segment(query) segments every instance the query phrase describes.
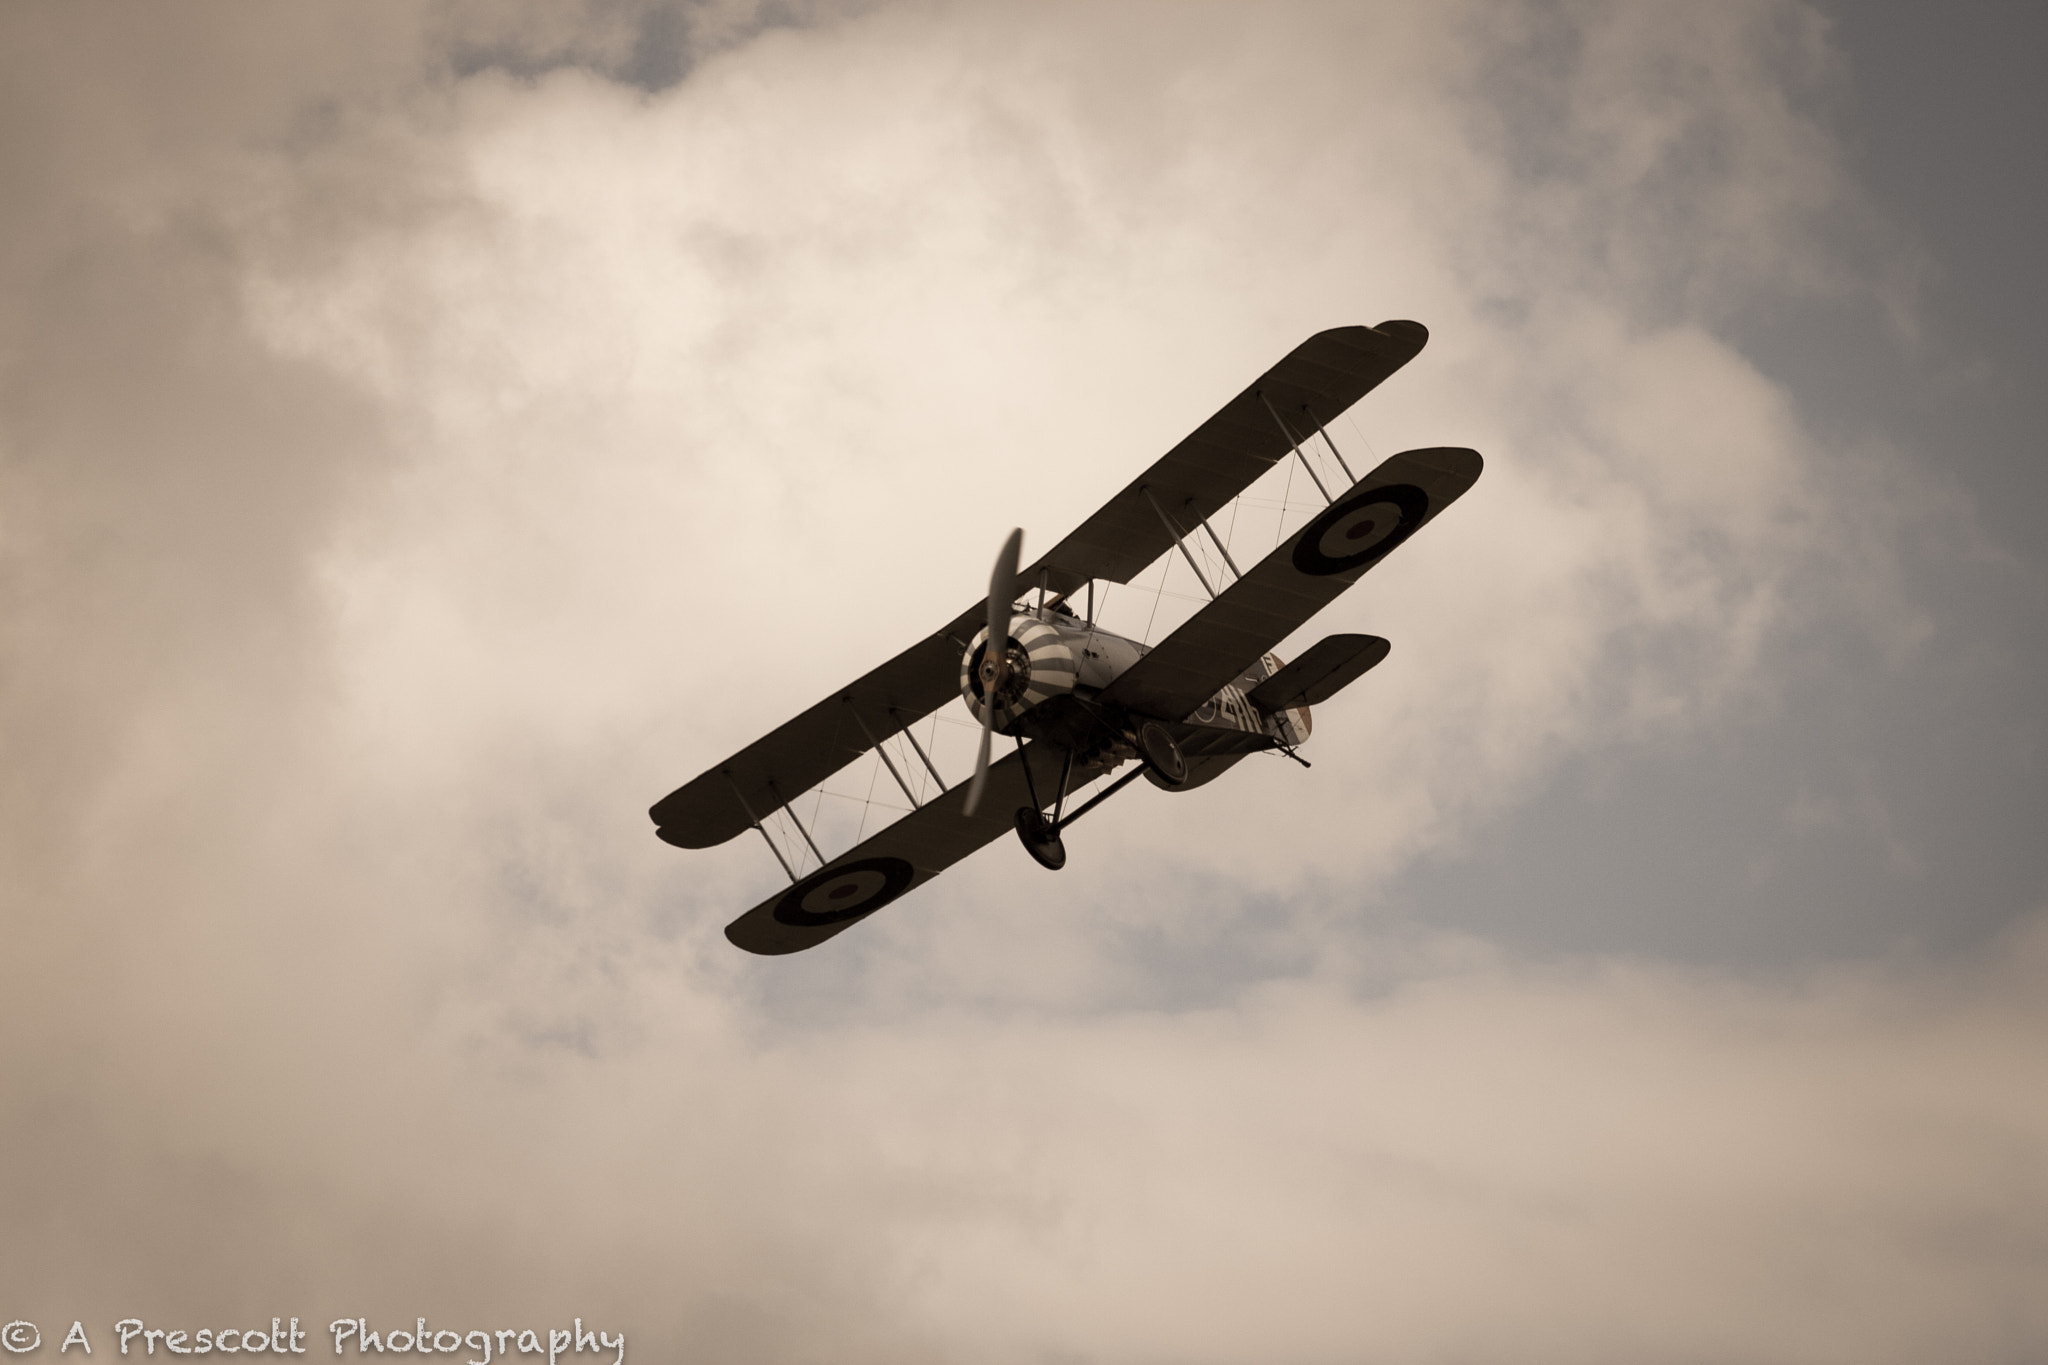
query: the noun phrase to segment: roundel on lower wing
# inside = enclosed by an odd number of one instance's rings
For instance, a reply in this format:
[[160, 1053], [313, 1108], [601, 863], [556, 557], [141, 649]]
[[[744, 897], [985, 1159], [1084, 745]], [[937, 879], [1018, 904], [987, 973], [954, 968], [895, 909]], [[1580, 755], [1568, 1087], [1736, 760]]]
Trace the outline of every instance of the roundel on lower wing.
[[1324, 576], [1365, 567], [1394, 548], [1418, 527], [1428, 511], [1428, 497], [1418, 486], [1399, 484], [1367, 489], [1328, 508], [1303, 530], [1291, 558], [1295, 568], [1306, 575]]
[[784, 925], [815, 927], [840, 923], [866, 915], [901, 895], [915, 877], [911, 864], [896, 858], [876, 857], [824, 870], [792, 887], [776, 905], [772, 916]]

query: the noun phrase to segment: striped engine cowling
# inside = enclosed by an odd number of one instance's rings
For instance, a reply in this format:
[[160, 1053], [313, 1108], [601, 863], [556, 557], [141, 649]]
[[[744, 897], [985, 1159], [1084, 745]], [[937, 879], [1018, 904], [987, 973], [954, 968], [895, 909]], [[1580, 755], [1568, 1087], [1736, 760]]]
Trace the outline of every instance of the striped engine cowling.
[[[1073, 692], [1078, 672], [1075, 654], [1060, 630], [1034, 617], [1022, 614], [1011, 617], [1009, 631], [1010, 673], [995, 697], [994, 729], [1005, 733], [1024, 712], [1058, 695]], [[987, 633], [986, 627], [975, 635], [964, 655], [961, 672], [961, 692], [977, 721], [983, 718], [983, 689], [979, 674]]]

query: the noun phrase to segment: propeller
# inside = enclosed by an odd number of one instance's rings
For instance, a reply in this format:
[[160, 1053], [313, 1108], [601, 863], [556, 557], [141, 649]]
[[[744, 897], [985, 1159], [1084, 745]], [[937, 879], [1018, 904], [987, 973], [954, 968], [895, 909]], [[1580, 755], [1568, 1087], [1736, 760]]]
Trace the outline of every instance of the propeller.
[[964, 815], [974, 816], [984, 791], [990, 761], [997, 692], [1007, 680], [1009, 665], [1007, 645], [1009, 622], [1020, 558], [1022, 531], [1018, 527], [1011, 532], [1000, 551], [991, 576], [987, 612], [987, 634], [979, 673], [983, 698], [981, 739], [975, 770], [963, 808]]

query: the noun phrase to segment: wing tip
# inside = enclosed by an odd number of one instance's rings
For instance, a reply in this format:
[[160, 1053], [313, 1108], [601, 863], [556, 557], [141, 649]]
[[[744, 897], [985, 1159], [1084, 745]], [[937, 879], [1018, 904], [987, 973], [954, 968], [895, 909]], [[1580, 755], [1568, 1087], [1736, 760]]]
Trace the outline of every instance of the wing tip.
[[716, 768], [670, 793], [647, 810], [661, 841], [678, 848], [701, 849], [724, 843], [744, 833], [753, 824], [750, 816], [736, 801], [729, 788], [722, 789], [707, 782], [720, 772]]
[[864, 919], [865, 915], [824, 927], [822, 931], [809, 935], [784, 928], [778, 921], [762, 916], [762, 907], [729, 923], [723, 932], [729, 943], [747, 953], [765, 957], [777, 957], [795, 954], [815, 947]]
[[1371, 326], [1356, 324], [1329, 329], [1316, 333], [1308, 342], [1337, 341], [1385, 355], [1391, 353], [1399, 357], [1399, 364], [1405, 364], [1424, 348], [1430, 336], [1427, 326], [1411, 320], [1393, 319]]
[[1410, 354], [1419, 353], [1427, 343], [1430, 334], [1426, 326], [1416, 321], [1403, 319], [1393, 319], [1382, 322], [1369, 329], [1398, 341], [1410, 348]]
[[724, 935], [733, 946], [751, 954], [767, 957], [787, 955], [812, 945], [806, 944], [791, 944], [762, 940], [746, 932], [749, 917], [744, 916], [725, 926]]
[[1468, 487], [1479, 478], [1484, 468], [1484, 458], [1478, 451], [1465, 447], [1427, 447], [1400, 452], [1400, 457], [1417, 460], [1461, 480], [1463, 487]]

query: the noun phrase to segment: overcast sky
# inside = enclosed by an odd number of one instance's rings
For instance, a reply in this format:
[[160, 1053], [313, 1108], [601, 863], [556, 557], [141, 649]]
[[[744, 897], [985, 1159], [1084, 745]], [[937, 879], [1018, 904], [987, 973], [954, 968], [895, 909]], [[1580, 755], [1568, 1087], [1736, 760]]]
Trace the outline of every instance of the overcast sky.
[[[466, 1330], [601, 1324], [643, 1361], [2013, 1361], [2048, 1352], [2048, 770], [2039, 679], [2048, 662], [2044, 336], [2041, 23], [2026, 7], [1515, 5], [1422, 5], [13, 7], [0, 16], [0, 870], [7, 972], [0, 1017], [0, 1316], [89, 1329], [102, 1356], [118, 1316], [189, 1329], [364, 1315]], [[1009, 526], [1041, 551], [1307, 334], [1396, 317], [1426, 323], [1431, 345], [1331, 432], [1360, 465], [1414, 445], [1472, 445], [1489, 463], [1476, 489], [1279, 651], [1352, 629], [1392, 639], [1389, 662], [1316, 714], [1311, 770], [1261, 758], [1190, 794], [1135, 787], [1074, 830], [1057, 876], [1005, 841], [810, 954], [749, 958], [720, 932], [781, 879], [758, 839], [687, 853], [653, 839], [647, 804], [970, 605]], [[1111, 594], [1112, 619], [1155, 641], [1193, 602], [1165, 564]], [[1282, 474], [1231, 523], [1243, 563], [1311, 508]], [[863, 768], [810, 807], [842, 844], [879, 817]]]

